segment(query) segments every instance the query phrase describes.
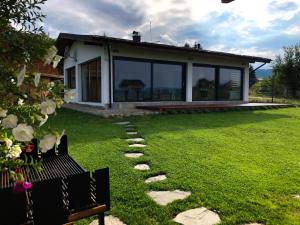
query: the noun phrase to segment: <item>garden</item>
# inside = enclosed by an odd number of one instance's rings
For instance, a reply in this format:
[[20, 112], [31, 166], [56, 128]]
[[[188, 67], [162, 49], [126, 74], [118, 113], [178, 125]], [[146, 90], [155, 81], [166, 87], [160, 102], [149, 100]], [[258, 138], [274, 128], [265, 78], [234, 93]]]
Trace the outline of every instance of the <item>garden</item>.
[[[290, 108], [286, 109], [253, 111], [204, 113], [132, 117], [124, 119], [139, 129], [135, 137], [143, 138], [145, 147], [141, 148], [131, 148], [125, 140], [128, 136], [125, 131], [126, 125], [116, 125], [121, 119], [104, 119], [94, 116], [66, 109], [61, 110], [58, 115], [49, 121], [51, 125], [60, 128], [65, 128], [70, 140], [70, 154], [87, 170], [109, 166], [111, 173], [111, 189], [112, 207], [109, 213], [121, 219], [124, 223], [134, 225], [157, 224], [175, 224], [173, 220], [177, 214], [186, 210], [201, 207], [205, 207], [218, 214], [222, 224], [230, 225], [255, 223], [268, 224], [300, 224], [299, 175], [300, 123], [299, 108]], [[158, 204], [146, 194], [151, 191], [179, 190], [192, 193], [186, 198], [174, 201], [164, 206]], [[145, 184], [147, 178], [163, 174], [167, 176], [165, 180]], [[140, 171], [133, 168], [141, 163], [149, 165], [150, 170]], [[129, 158], [124, 155], [136, 151], [145, 154], [137, 158]], [[89, 224], [90, 220], [84, 220], [78, 224]]]

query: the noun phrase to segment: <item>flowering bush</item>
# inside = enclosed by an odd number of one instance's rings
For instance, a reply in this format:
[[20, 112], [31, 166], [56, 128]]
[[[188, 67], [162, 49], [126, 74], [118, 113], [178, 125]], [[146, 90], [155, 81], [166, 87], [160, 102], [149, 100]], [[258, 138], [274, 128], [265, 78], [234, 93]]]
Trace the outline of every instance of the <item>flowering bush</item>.
[[[39, 142], [40, 147], [39, 151], [44, 153], [58, 145], [64, 132], [47, 127], [46, 129], [41, 127], [47, 122], [49, 115], [54, 115], [57, 108], [60, 108], [63, 103], [63, 96], [66, 95], [66, 99], [70, 99], [75, 95], [71, 92], [64, 93], [63, 85], [58, 83], [51, 82], [41, 79], [41, 74], [36, 71], [33, 63], [39, 60], [43, 60], [45, 64], [52, 64], [53, 68], [57, 66], [62, 57], [57, 54], [57, 49], [53, 45], [53, 41], [42, 31], [41, 27], [37, 29], [37, 21], [42, 21], [44, 15], [40, 13], [40, 9], [39, 5], [44, 3], [46, 0], [31, 0], [15, 1], [3, 0], [0, 5], [0, 48], [1, 52], [0, 57], [0, 172], [9, 172], [11, 176], [15, 181], [15, 191], [22, 191], [31, 187], [31, 184], [25, 181], [20, 168], [29, 164], [35, 168], [40, 170], [40, 163], [27, 157], [25, 153], [30, 153], [33, 149], [32, 139], [36, 138]], [[19, 157], [24, 154], [25, 157]], [[9, 10], [12, 8], [16, 10]]]
[[[58, 145], [62, 136], [65, 131], [58, 131], [50, 128], [42, 129], [42, 126], [46, 123], [48, 116], [56, 113], [56, 109], [60, 107], [63, 103], [62, 94], [63, 89], [60, 84], [56, 84], [52, 82], [44, 81], [37, 79], [36, 73], [30, 71], [26, 72], [26, 66], [22, 66], [19, 72], [17, 70], [15, 76], [11, 78], [11, 82], [10, 87], [14, 86], [15, 92], [13, 96], [0, 103], [0, 171], [9, 171], [11, 175], [16, 181], [16, 190], [20, 190], [20, 183], [24, 184], [27, 188], [31, 186], [26, 183], [21, 181], [25, 180], [18, 171], [19, 168], [28, 164], [29, 162], [38, 169], [40, 164], [20, 158], [21, 154], [32, 151], [32, 139], [36, 137], [39, 141], [40, 151], [44, 153]], [[48, 53], [45, 58], [45, 63], [53, 63], [53, 67], [57, 65], [57, 61], [52, 61], [57, 59], [55, 47], [51, 47]], [[12, 95], [8, 91], [5, 95]], [[71, 95], [67, 91], [66, 95]]]

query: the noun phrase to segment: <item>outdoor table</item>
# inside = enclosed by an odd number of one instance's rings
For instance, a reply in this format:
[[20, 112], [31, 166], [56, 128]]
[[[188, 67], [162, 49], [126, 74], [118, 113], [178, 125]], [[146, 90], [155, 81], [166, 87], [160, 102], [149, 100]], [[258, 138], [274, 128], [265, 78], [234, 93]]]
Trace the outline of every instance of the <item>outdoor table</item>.
[[14, 182], [11, 181], [8, 173], [4, 172], [0, 173], [0, 224], [7, 225], [34, 224], [35, 225], [52, 225], [73, 224], [74, 221], [93, 215], [98, 215], [100, 225], [104, 224], [104, 212], [109, 210], [110, 206], [109, 179], [109, 172], [108, 168], [100, 169], [93, 172], [91, 178], [90, 173], [81, 168], [72, 157], [67, 154], [67, 137], [64, 136], [60, 145], [57, 150], [54, 149], [42, 155], [41, 163], [42, 171], [38, 172], [30, 166], [20, 169], [26, 181], [31, 182], [33, 186], [30, 190], [20, 193], [13, 193]]

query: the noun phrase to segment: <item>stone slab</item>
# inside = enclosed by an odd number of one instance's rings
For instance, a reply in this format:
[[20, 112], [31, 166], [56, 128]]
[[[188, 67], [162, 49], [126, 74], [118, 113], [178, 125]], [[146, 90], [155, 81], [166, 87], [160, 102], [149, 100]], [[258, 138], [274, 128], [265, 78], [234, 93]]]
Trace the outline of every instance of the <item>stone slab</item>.
[[143, 142], [146, 140], [142, 138], [129, 138], [125, 140], [128, 142]]
[[132, 158], [138, 158], [143, 156], [145, 154], [141, 153], [125, 153], [125, 157]]
[[260, 223], [250, 223], [248, 224], [243, 224], [246, 225], [264, 225]]
[[158, 205], [160, 205], [164, 206], [176, 200], [181, 200], [187, 198], [190, 194], [191, 196], [191, 192], [188, 192], [179, 190], [176, 190], [172, 191], [151, 191], [146, 194], [153, 199]]
[[129, 147], [141, 148], [146, 147], [146, 145], [137, 143], [133, 144], [129, 144]]
[[[127, 224], [123, 223], [119, 218], [109, 215], [111, 216], [105, 216], [105, 225], [125, 225]], [[99, 225], [98, 220], [95, 220], [91, 222], [90, 225]]]
[[202, 208], [197, 208], [188, 210], [178, 214], [174, 219], [175, 222], [185, 225], [213, 225], [217, 224], [221, 222], [220, 218], [218, 214], [212, 211], [211, 211], [204, 207], [200, 207]]
[[143, 171], [148, 170], [150, 170], [150, 166], [146, 164], [139, 164], [135, 165], [134, 169]]
[[158, 175], [156, 176], [150, 177], [145, 180], [145, 183], [150, 183], [155, 182], [162, 181], [167, 179], [166, 175]]
[[113, 124], [120, 125], [126, 125], [130, 124], [130, 121], [120, 121], [122, 122], [117, 122]]
[[127, 127], [126, 126], [125, 131], [129, 132], [133, 131], [132, 132], [139, 130], [137, 128], [133, 127]]
[[139, 133], [137, 132], [126, 132], [127, 135], [137, 135]]
[[296, 194], [291, 197], [294, 199], [300, 199], [300, 194]]

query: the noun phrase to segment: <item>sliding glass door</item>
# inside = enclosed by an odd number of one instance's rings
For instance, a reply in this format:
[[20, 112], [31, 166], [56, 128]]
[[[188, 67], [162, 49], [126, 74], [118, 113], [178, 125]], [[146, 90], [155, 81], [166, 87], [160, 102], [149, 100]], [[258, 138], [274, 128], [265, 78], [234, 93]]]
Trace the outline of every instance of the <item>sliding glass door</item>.
[[82, 101], [85, 102], [101, 102], [101, 61], [100, 59], [96, 59], [91, 61], [90, 61], [81, 65], [82, 85]]
[[136, 61], [114, 60], [114, 65], [115, 71], [114, 69], [115, 79], [114, 100], [118, 102], [147, 101], [151, 100], [151, 66], [150, 62]]
[[219, 88], [218, 86], [219, 92], [218, 90], [220, 100], [241, 100], [242, 94], [241, 95], [242, 79], [242, 74], [241, 70], [234, 69], [220, 68], [219, 77]]
[[192, 85], [193, 85], [192, 93], [192, 97], [193, 101], [200, 101], [215, 100], [216, 94], [215, 84], [216, 78], [215, 80], [216, 74], [216, 70], [214, 67], [200, 66], [202, 67], [197, 66], [193, 66], [193, 81]]
[[193, 87], [192, 91], [193, 101], [238, 101], [243, 99], [243, 69], [241, 68], [226, 67], [222, 66], [208, 65], [194, 64], [192, 76], [193, 76]]
[[114, 57], [114, 102], [132, 102], [155, 101], [181, 101], [185, 100], [185, 65], [181, 63], [151, 60], [119, 57]]
[[156, 101], [181, 101], [183, 98], [183, 87], [182, 89], [183, 83], [183, 69], [182, 65], [175, 64], [159, 63], [154, 63], [153, 66], [153, 100]]

